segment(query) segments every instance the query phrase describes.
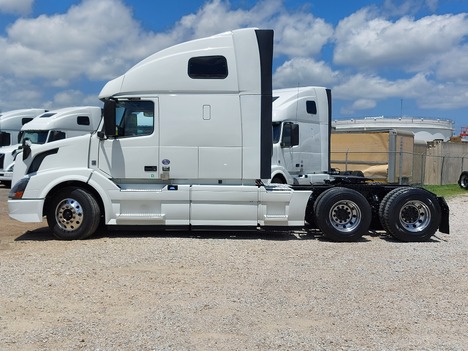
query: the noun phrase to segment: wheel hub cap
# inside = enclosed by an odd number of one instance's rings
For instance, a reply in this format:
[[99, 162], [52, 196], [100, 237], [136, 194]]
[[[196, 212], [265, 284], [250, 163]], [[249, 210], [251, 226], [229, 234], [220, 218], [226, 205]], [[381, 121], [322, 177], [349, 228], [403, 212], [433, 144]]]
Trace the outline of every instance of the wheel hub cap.
[[431, 220], [431, 213], [428, 207], [424, 202], [418, 201], [408, 201], [402, 208], [400, 212], [400, 222], [408, 231], [413, 232], [418, 232], [423, 230], [430, 224]]
[[361, 219], [361, 212], [359, 206], [355, 203], [351, 201], [339, 201], [330, 209], [329, 216], [330, 221], [334, 227], [341, 231], [346, 232], [350, 232], [360, 225]]
[[81, 225], [83, 220], [83, 212], [82, 207], [79, 202], [71, 198], [67, 198], [60, 202], [57, 207], [55, 212], [56, 214], [56, 221], [60, 228], [66, 231], [74, 231], [78, 229]]

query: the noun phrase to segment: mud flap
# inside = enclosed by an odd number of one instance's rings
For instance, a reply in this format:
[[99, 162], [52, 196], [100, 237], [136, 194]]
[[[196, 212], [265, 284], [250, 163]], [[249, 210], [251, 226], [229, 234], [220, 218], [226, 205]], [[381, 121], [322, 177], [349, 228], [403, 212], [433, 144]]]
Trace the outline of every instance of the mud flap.
[[448, 205], [446, 201], [443, 197], [438, 197], [438, 201], [441, 209], [441, 221], [439, 227], [439, 231], [446, 234], [449, 234], [449, 209]]

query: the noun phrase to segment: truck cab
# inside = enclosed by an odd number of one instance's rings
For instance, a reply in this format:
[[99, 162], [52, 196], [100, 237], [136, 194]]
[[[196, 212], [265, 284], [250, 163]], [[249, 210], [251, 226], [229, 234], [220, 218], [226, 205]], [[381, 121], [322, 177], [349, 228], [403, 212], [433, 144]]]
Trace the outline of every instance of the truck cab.
[[80, 106], [78, 107], [70, 107], [48, 111], [39, 115], [21, 128], [19, 135], [20, 143], [27, 139], [33, 144], [42, 144], [62, 139], [69, 138], [89, 133], [96, 130], [101, 120], [102, 115], [102, 111], [101, 107], [95, 106]]
[[19, 134], [23, 125], [31, 121], [35, 117], [47, 111], [47, 110], [35, 108], [29, 109], [22, 109], [5, 112], [0, 114], [0, 182], [7, 184], [7, 185], [11, 183], [12, 171], [11, 167], [17, 152], [20, 141], [19, 140]]
[[19, 144], [12, 146], [12, 153], [11, 157], [5, 159], [5, 167], [3, 173], [4, 179], [13, 180], [13, 172], [16, 155], [18, 154], [22, 147], [21, 145], [26, 143], [39, 145], [77, 136], [92, 132], [97, 129], [102, 117], [102, 111], [101, 107], [95, 106], [80, 106], [78, 107], [70, 107], [43, 112], [22, 126], [18, 134], [18, 138]]
[[323, 87], [310, 86], [294, 88], [273, 90], [273, 113], [272, 117], [273, 139], [273, 150], [271, 164], [271, 183], [277, 183], [303, 185], [309, 185], [315, 183], [321, 183], [329, 177], [330, 162], [329, 157], [330, 145], [329, 140], [331, 120], [331, 91]]

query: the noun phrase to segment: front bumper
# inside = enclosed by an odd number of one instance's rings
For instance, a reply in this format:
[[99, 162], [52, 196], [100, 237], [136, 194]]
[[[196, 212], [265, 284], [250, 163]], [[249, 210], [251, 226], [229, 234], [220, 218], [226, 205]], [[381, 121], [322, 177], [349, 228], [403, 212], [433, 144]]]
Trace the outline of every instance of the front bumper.
[[21, 222], [27, 222], [36, 223], [43, 222], [43, 214], [44, 199], [9, 199], [8, 202], [9, 216], [14, 219]]
[[3, 171], [5, 170], [0, 170], [0, 181], [5, 181], [12, 182], [13, 172]]

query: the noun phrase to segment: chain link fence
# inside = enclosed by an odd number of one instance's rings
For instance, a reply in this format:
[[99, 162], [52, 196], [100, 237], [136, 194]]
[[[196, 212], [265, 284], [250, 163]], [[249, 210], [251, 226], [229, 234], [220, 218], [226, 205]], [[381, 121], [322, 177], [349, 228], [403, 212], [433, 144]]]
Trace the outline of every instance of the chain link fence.
[[342, 171], [362, 171], [364, 175], [377, 181], [402, 184], [425, 185], [437, 185], [456, 184], [462, 171], [468, 171], [468, 143], [456, 143], [435, 141], [430, 143], [414, 143], [413, 152], [408, 152], [407, 149], [401, 148], [396, 151], [379, 152], [370, 150], [365, 152], [348, 151], [344, 152], [331, 152], [331, 161], [332, 167]]

